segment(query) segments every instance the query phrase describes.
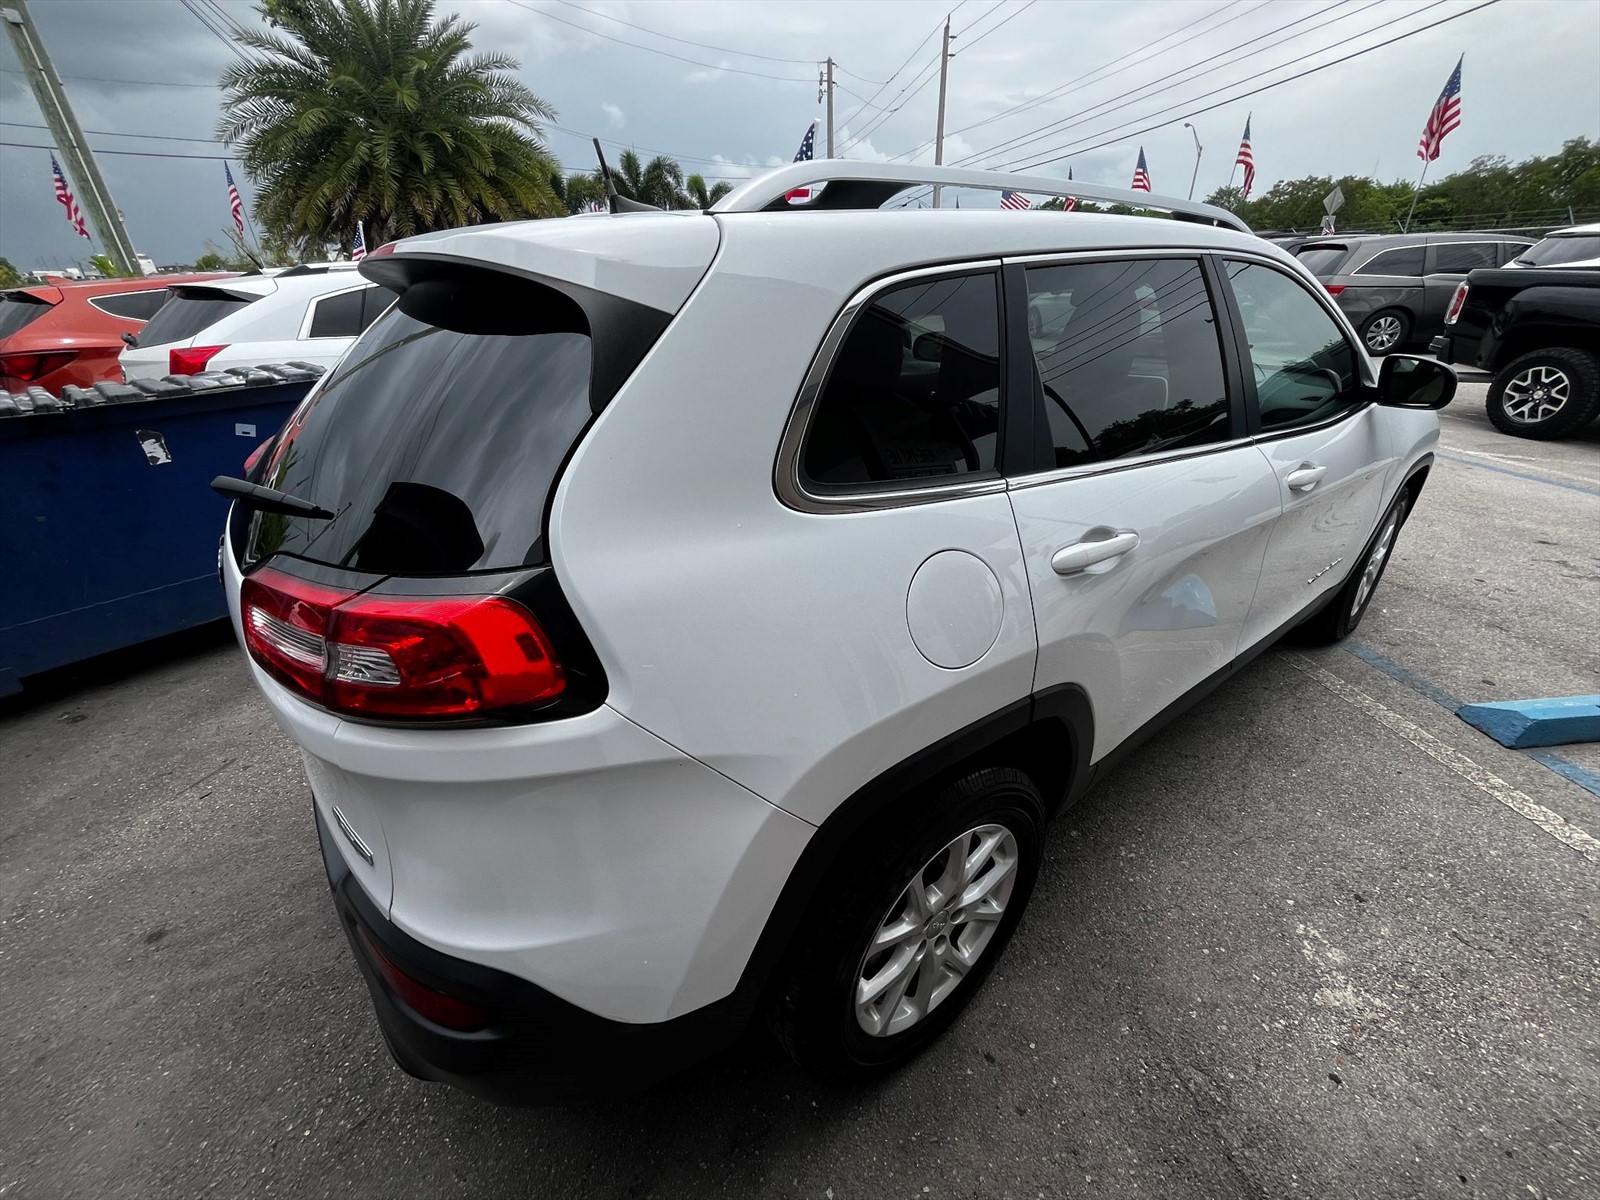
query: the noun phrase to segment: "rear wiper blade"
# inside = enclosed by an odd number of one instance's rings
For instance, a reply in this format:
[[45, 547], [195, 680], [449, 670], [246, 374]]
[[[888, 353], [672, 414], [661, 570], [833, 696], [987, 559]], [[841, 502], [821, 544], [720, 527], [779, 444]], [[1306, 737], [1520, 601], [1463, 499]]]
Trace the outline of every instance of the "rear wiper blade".
[[250, 508], [262, 511], [320, 520], [330, 520], [337, 516], [334, 512], [308, 501], [283, 492], [237, 478], [220, 475], [211, 480], [210, 487], [220, 495], [235, 500]]

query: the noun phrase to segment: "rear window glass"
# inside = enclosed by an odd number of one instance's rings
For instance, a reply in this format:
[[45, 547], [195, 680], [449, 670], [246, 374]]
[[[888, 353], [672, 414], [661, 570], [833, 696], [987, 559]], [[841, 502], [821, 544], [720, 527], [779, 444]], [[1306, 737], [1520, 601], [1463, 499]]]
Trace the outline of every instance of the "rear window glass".
[[49, 303], [24, 293], [17, 293], [6, 295], [0, 295], [0, 338], [5, 338], [16, 332], [32, 321], [48, 312], [51, 307]]
[[335, 372], [290, 419], [262, 482], [336, 512], [334, 520], [314, 521], [256, 512], [251, 521], [247, 555], [258, 559], [277, 552], [372, 572], [415, 576], [510, 568], [547, 561], [542, 516], [561, 465], [590, 419], [590, 339], [582, 313], [570, 300], [535, 284], [512, 280], [487, 293], [439, 281], [414, 286], [357, 341]]
[[1435, 271], [1439, 273], [1466, 273], [1475, 269], [1496, 267], [1500, 243], [1477, 243], [1443, 242], [1435, 246]]
[[1323, 276], [1333, 273], [1338, 264], [1342, 262], [1348, 254], [1348, 248], [1341, 246], [1319, 246], [1303, 248], [1295, 255], [1314, 275]]
[[146, 347], [187, 340], [221, 319], [245, 308], [252, 300], [232, 297], [222, 292], [175, 290], [173, 294], [148, 322], [138, 335], [140, 345]]
[[147, 289], [142, 291], [94, 297], [88, 303], [106, 313], [126, 319], [147, 322], [162, 308], [168, 298], [166, 289]]
[[[1600, 235], [1549, 237], [1522, 252], [1515, 260], [1520, 264], [1536, 266], [1551, 266], [1600, 258]], [[3, 328], [3, 318], [0, 318], [0, 328]]]

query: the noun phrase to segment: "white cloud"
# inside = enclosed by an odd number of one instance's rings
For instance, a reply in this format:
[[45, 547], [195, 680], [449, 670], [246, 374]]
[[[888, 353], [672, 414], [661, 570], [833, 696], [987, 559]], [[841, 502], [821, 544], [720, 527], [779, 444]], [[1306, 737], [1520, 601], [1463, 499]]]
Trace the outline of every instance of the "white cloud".
[[626, 123], [626, 115], [618, 105], [611, 103], [602, 103], [601, 109], [613, 129], [622, 129]]

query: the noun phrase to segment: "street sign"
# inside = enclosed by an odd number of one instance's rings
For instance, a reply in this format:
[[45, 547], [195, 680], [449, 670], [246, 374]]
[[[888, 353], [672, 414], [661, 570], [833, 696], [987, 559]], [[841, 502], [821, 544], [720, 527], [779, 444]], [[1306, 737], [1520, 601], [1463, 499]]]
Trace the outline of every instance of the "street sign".
[[1330, 212], [1324, 215], [1321, 222], [1320, 234], [1327, 235], [1335, 233], [1335, 219], [1334, 214]]
[[1336, 184], [1334, 188], [1324, 199], [1324, 208], [1326, 213], [1331, 215], [1339, 211], [1345, 200], [1341, 187]]

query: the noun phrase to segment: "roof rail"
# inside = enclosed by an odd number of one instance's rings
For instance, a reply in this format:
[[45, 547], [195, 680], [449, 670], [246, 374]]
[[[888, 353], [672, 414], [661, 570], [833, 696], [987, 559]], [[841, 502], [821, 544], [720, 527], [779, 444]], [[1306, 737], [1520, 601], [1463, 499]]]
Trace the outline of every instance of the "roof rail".
[[[799, 210], [875, 209], [902, 191], [924, 184], [998, 191], [1009, 190], [1166, 211], [1179, 219], [1252, 232], [1243, 220], [1227, 210], [1194, 201], [1079, 181], [972, 169], [831, 159], [799, 162], [779, 167], [739, 185], [711, 209], [718, 213]], [[820, 184], [830, 185], [805, 204], [790, 204], [786, 197], [792, 190]]]

